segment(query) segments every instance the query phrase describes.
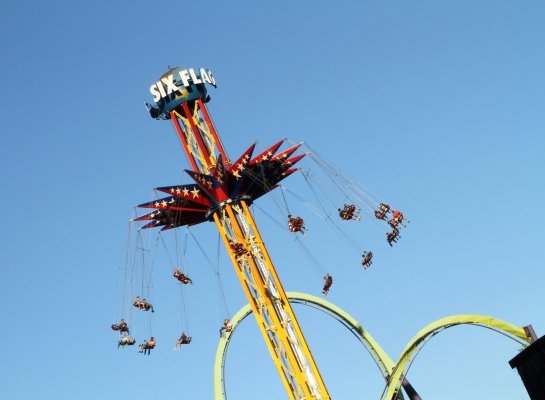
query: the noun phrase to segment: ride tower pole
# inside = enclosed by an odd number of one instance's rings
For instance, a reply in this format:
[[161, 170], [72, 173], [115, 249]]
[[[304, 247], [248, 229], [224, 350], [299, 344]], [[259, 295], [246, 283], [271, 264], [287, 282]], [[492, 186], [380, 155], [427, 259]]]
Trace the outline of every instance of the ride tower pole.
[[205, 104], [209, 99], [204, 83], [216, 85], [211, 71], [174, 68], [165, 73], [150, 89], [156, 102], [155, 106], [147, 105], [151, 116], [157, 119], [170, 119], [190, 162], [192, 170], [186, 170], [196, 184], [156, 188], [172, 196], [157, 201], [139, 205], [145, 208], [155, 208], [154, 212], [135, 219], [152, 221], [142, 228], [161, 227], [167, 229], [209, 221], [214, 221], [220, 233], [241, 285], [251, 307], [267, 347], [290, 399], [298, 400], [309, 399], [328, 400], [330, 396], [325, 385], [249, 208], [251, 202], [274, 188], [278, 182], [296, 170], [293, 166], [304, 154], [290, 158], [300, 145], [295, 145], [276, 155], [283, 141], [277, 143], [252, 159], [255, 143], [235, 162], [231, 163], [213, 124]]

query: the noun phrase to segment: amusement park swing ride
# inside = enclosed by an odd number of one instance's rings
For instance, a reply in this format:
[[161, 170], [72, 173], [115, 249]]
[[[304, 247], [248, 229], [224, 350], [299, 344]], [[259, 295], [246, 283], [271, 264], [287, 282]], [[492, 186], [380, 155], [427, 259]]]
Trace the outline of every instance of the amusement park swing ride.
[[[149, 88], [156, 104], [146, 104], [151, 117], [158, 120], [170, 120], [192, 168], [185, 171], [194, 182], [156, 188], [167, 196], [137, 206], [152, 211], [134, 218], [132, 222], [143, 224], [139, 229], [158, 228], [163, 231], [210, 221], [214, 223], [232, 263], [238, 280], [248, 301], [248, 307], [224, 321], [218, 359], [224, 358], [225, 344], [239, 321], [252, 312], [289, 399], [327, 400], [331, 397], [290, 303], [299, 301], [310, 303], [330, 311], [336, 309], [331, 303], [310, 296], [286, 293], [254, 219], [250, 206], [258, 199], [276, 188], [281, 188], [280, 182], [298, 170], [295, 165], [308, 154], [327, 171], [333, 167], [311, 152], [296, 154], [302, 144], [294, 144], [282, 151], [283, 139], [254, 156], [255, 143], [233, 161], [228, 156], [205, 105], [210, 99], [205, 85], [216, 87], [215, 78], [209, 69], [171, 68]], [[426, 339], [445, 327], [462, 323], [481, 325], [507, 334], [525, 346], [537, 339], [530, 328], [518, 328], [502, 321], [480, 316], [458, 316], [423, 330], [422, 336], [407, 347], [397, 364], [387, 357], [378, 344], [346, 314], [335, 310], [342, 323], [361, 333], [361, 339], [375, 359], [387, 383], [381, 398], [391, 400], [403, 397], [402, 387], [409, 399], [421, 399], [405, 377], [410, 362]], [[402, 213], [383, 203], [365, 197], [359, 204], [338, 204], [338, 218], [342, 221], [359, 221], [361, 207], [368, 207], [375, 219], [387, 225], [386, 240], [391, 247], [399, 238], [400, 229], [408, 222]], [[122, 316], [120, 322], [111, 327], [121, 334], [117, 347], [133, 346], [137, 340], [130, 335], [129, 324]], [[300, 216], [287, 214], [287, 229], [297, 235], [305, 233], [305, 222]], [[153, 305], [143, 297], [136, 296], [132, 305], [143, 312], [154, 312]], [[186, 271], [176, 268], [172, 276], [184, 286], [193, 283]], [[138, 346], [141, 353], [148, 354], [155, 348], [155, 338], [151, 337]], [[367, 250], [362, 253], [361, 265], [366, 269], [372, 265], [373, 253]], [[177, 347], [191, 343], [191, 337], [184, 332], [176, 342]], [[323, 295], [327, 294], [333, 281], [329, 274], [324, 277]], [[221, 383], [215, 393], [216, 399], [223, 398]], [[215, 373], [216, 381], [223, 380], [221, 371]], [[338, 176], [334, 170], [329, 176]], [[124, 292], [123, 303], [127, 300]]]

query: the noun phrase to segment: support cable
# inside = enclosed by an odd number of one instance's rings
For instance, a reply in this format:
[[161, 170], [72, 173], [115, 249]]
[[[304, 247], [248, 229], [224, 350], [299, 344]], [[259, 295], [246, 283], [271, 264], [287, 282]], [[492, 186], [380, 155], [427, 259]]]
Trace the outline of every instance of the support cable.
[[[228, 309], [225, 295], [219, 271], [219, 268], [216, 270], [213, 263], [208, 256], [199, 242], [194, 235], [193, 232], [189, 231], [191, 236], [199, 248], [215, 275], [218, 283], [219, 290], [223, 298], [226, 311], [228, 314]], [[219, 249], [218, 252], [219, 254]]]
[[216, 268], [219, 285], [218, 286], [218, 287], [223, 300], [223, 304], [225, 308], [226, 314], [226, 315], [230, 317], [231, 315], [228, 307], [227, 300], [225, 293], [222, 286], [219, 272], [220, 266], [220, 258], [221, 252], [220, 254], [221, 242], [221, 237], [218, 231], [217, 248], [217, 270]]
[[316, 259], [309, 250], [300, 239], [297, 235], [294, 240], [302, 247], [304, 251], [317, 269], [319, 273], [323, 275], [325, 272], [325, 270]]

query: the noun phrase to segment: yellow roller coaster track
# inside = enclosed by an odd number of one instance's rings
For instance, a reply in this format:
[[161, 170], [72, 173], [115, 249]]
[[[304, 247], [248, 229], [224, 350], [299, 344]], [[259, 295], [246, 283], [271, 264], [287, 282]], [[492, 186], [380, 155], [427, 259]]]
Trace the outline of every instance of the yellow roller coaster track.
[[[376, 363], [386, 383], [381, 399], [393, 400], [397, 399], [402, 400], [404, 396], [400, 389], [402, 385], [414, 389], [404, 377], [418, 352], [427, 341], [436, 334], [448, 328], [459, 325], [472, 325], [487, 328], [502, 334], [520, 344], [523, 348], [528, 346], [533, 341], [525, 329], [492, 317], [470, 314], [450, 316], [438, 320], [428, 325], [417, 333], [411, 340], [401, 354], [396, 364], [362, 325], [345, 311], [325, 300], [312, 295], [295, 292], [287, 292], [288, 300], [293, 303], [300, 303], [312, 306], [334, 317], [351, 331], [365, 347]], [[227, 396], [225, 390], [224, 369], [230, 337], [243, 320], [252, 312], [250, 305], [245, 305], [232, 317], [233, 329], [228, 336], [220, 340], [216, 353], [214, 372], [214, 400], [225, 400]]]

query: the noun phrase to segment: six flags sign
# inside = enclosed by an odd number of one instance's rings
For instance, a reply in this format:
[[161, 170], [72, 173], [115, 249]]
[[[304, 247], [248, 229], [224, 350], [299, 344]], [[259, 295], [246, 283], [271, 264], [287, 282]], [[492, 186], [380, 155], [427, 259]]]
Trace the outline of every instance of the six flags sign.
[[189, 68], [187, 69], [174, 69], [171, 73], [166, 75], [150, 86], [150, 92], [152, 95], [155, 102], [156, 102], [176, 91], [180, 92], [184, 89], [192, 85], [207, 83], [215, 87], [216, 87], [216, 81], [211, 71], [200, 68], [197, 74], [193, 68]]

